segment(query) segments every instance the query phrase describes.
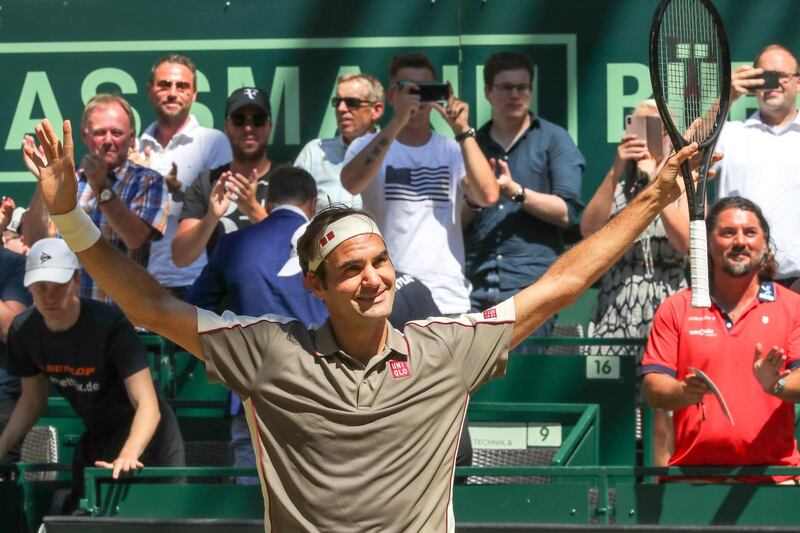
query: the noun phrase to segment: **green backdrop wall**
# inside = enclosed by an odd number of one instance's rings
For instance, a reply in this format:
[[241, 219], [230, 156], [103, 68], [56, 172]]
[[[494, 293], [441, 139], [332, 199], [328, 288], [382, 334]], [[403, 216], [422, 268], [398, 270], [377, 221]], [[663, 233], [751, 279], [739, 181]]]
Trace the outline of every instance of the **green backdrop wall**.
[[[140, 126], [154, 120], [145, 92], [150, 66], [156, 58], [173, 51], [187, 54], [199, 65], [199, 95], [193, 111], [205, 126], [221, 126], [225, 97], [237, 87], [253, 83], [270, 91], [276, 125], [270, 150], [273, 161], [290, 161], [309, 138], [332, 135], [336, 126], [332, 109], [327, 105], [338, 75], [358, 69], [386, 80], [388, 59], [396, 53], [415, 50], [426, 51], [442, 74], [471, 105], [472, 122], [481, 125], [488, 116], [488, 106], [482, 96], [481, 65], [491, 53], [506, 48], [530, 54], [536, 65], [536, 79], [532, 106], [537, 113], [566, 127], [588, 159], [582, 194], [588, 200], [611, 162], [613, 147], [622, 134], [624, 114], [651, 92], [647, 67], [647, 37], [657, 0], [140, 0], [134, 3], [105, 0], [5, 0], [0, 10], [0, 193], [15, 195], [24, 205], [32, 190], [32, 182], [23, 170], [19, 150], [21, 138], [41, 118], [78, 120], [85, 101], [100, 90], [123, 92], [137, 111]], [[749, 62], [761, 47], [775, 41], [800, 51], [800, 33], [797, 26], [800, 4], [797, 0], [715, 0], [728, 29], [734, 62]], [[755, 103], [746, 97], [733, 108], [732, 118], [742, 118]]]

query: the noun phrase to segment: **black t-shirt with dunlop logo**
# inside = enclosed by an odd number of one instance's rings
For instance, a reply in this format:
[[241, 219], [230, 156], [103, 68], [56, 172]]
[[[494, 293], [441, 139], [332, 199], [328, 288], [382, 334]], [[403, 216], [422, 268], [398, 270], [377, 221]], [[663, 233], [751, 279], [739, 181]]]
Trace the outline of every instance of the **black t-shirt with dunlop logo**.
[[112, 430], [122, 425], [129, 426], [135, 411], [128, 397], [124, 384], [124, 379], [148, 367], [144, 348], [132, 326], [117, 307], [89, 299], [82, 299], [79, 320], [67, 331], [55, 332], [48, 330], [41, 314], [33, 307], [18, 315], [13, 322], [9, 331], [9, 354], [8, 369], [10, 374], [25, 377], [43, 374], [68, 401], [90, 430]]

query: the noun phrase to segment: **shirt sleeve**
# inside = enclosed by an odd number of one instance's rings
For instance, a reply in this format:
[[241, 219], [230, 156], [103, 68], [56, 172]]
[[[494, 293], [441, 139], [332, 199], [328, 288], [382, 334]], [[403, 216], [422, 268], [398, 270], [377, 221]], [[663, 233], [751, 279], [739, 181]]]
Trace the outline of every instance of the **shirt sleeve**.
[[789, 332], [786, 353], [787, 359], [785, 364], [787, 369], [791, 370], [795, 370], [800, 367], [800, 312], [793, 308], [794, 318], [792, 325], [792, 330]]
[[0, 298], [3, 302], [16, 301], [26, 306], [30, 306], [32, 302], [31, 296], [28, 290], [24, 286], [25, 262], [25, 257], [4, 249], [3, 257], [3, 261], [8, 263], [7, 274], [0, 288]]
[[673, 377], [677, 377], [677, 359], [680, 330], [678, 316], [672, 300], [667, 300], [659, 306], [655, 315], [648, 339], [642, 364], [641, 374], [654, 373], [660, 373], [669, 375]]
[[200, 174], [192, 183], [188, 188], [185, 194], [181, 213], [180, 217], [180, 221], [191, 218], [194, 219], [200, 219], [205, 215], [208, 210], [208, 199], [205, 194], [204, 182], [207, 182], [210, 178], [210, 172], [207, 171]]
[[161, 174], [146, 168], [146, 175], [141, 180], [139, 189], [130, 206], [131, 210], [142, 220], [156, 231], [155, 240], [160, 239], [166, 231], [169, 212], [169, 194], [163, 178]]
[[239, 395], [243, 400], [249, 398], [267, 350], [282, 321], [292, 320], [270, 315], [258, 318], [236, 315], [226, 310], [221, 316], [197, 307], [198, 329], [202, 346], [208, 380], [219, 382]]
[[123, 380], [148, 367], [146, 349], [130, 322], [120, 313], [119, 318], [115, 321], [114, 326], [109, 335], [107, 343], [107, 357], [114, 365]]
[[582, 174], [585, 167], [585, 161], [582, 155], [567, 132], [559, 127], [554, 136], [550, 151], [550, 168], [551, 192], [565, 200], [568, 208], [568, 215], [570, 223], [575, 223], [584, 206], [581, 200], [581, 192]]
[[220, 257], [225, 257], [224, 247], [224, 241], [220, 240], [212, 253], [208, 256], [208, 262], [190, 288], [185, 298], [187, 302], [198, 307], [211, 310], [215, 309], [219, 305], [227, 291], [222, 273], [219, 266]]
[[209, 148], [208, 158], [206, 162], [206, 168], [202, 170], [210, 170], [231, 162], [232, 158], [232, 152], [229, 139], [221, 131], [215, 130], [210, 130], [214, 133], [211, 139], [211, 145]]
[[26, 343], [30, 343], [31, 339], [26, 337], [24, 333], [20, 333], [20, 314], [14, 320], [9, 328], [7, 350], [8, 355], [7, 370], [10, 375], [21, 377], [30, 377], [35, 376], [41, 373], [39, 369], [27, 356]]
[[345, 154], [343, 165], [346, 165], [362, 151], [376, 135], [375, 133], [367, 133], [351, 142]]
[[409, 324], [429, 328], [434, 335], [438, 336], [449, 350], [452, 358], [459, 368], [470, 395], [491, 378], [504, 376], [506, 370], [510, 345], [515, 319], [515, 310], [513, 297], [480, 313], [464, 314], [453, 320], [437, 318], [431, 321], [416, 321]]

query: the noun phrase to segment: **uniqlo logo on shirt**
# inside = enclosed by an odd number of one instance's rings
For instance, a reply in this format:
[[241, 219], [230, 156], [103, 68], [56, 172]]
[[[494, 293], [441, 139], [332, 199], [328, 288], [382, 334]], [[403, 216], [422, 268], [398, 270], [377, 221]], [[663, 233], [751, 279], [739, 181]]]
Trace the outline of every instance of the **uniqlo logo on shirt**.
[[483, 310], [483, 315], [484, 319], [492, 319], [497, 317], [497, 312], [495, 308], [491, 308], [484, 311]]
[[410, 377], [411, 373], [406, 360], [390, 360], [389, 365], [392, 375], [394, 379], [402, 379]]

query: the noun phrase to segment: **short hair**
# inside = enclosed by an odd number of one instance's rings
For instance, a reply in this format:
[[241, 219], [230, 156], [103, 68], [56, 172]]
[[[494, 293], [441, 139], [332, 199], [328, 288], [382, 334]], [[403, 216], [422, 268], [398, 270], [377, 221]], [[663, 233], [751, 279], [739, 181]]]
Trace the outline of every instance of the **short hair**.
[[657, 104], [655, 99], [646, 99], [639, 102], [633, 110], [633, 114], [637, 114], [646, 109], [658, 110]]
[[761, 58], [765, 53], [777, 50], [783, 51], [790, 55], [796, 64], [796, 71], [792, 74], [796, 74], [800, 73], [800, 69], [797, 68], [798, 60], [795, 54], [790, 50], [786, 47], [780, 44], [774, 43], [764, 47], [763, 49], [759, 51], [754, 60], [753, 64], [754, 68], [758, 63]]
[[[374, 217], [366, 211], [360, 209], [352, 208], [344, 204], [332, 204], [318, 212], [310, 222], [305, 232], [298, 241], [297, 246], [298, 256], [302, 272], [305, 276], [309, 271], [309, 263], [317, 251], [317, 242], [321, 239], [326, 228], [335, 221], [350, 215], [359, 215], [364, 216], [375, 222]], [[315, 271], [316, 275], [324, 285], [326, 283], [325, 268], [324, 260]]]
[[773, 252], [771, 244], [771, 232], [769, 224], [760, 208], [752, 201], [743, 197], [737, 196], [732, 196], [723, 198], [714, 203], [709, 210], [706, 220], [706, 230], [707, 236], [711, 235], [718, 223], [721, 213], [730, 209], [736, 209], [754, 213], [764, 234], [767, 248], [764, 254], [759, 270], [759, 275], [762, 280], [772, 280], [777, 272], [778, 264]]
[[337, 81], [337, 85], [347, 82], [358, 81], [366, 85], [367, 89], [367, 99], [372, 102], [379, 102], [383, 103], [385, 101], [384, 88], [381, 82], [377, 78], [365, 73], [349, 73], [339, 77]]
[[128, 117], [132, 132], [136, 132], [136, 127], [135, 116], [129, 103], [120, 95], [109, 93], [98, 93], [89, 100], [83, 111], [81, 122], [81, 131], [85, 130], [90, 115], [97, 109], [103, 107], [107, 107], [115, 103], [120, 105], [123, 109]]
[[185, 66], [191, 71], [193, 88], [196, 88], [197, 84], [196, 82], [197, 78], [196, 67], [192, 60], [188, 57], [184, 55], [172, 53], [159, 59], [152, 65], [150, 76], [150, 85], [155, 84], [155, 72], [159, 66], [165, 63], [178, 64]]
[[405, 68], [414, 68], [427, 69], [430, 71], [434, 78], [436, 78], [436, 71], [427, 56], [421, 53], [407, 53], [394, 56], [391, 60], [389, 69], [390, 79], [394, 78], [399, 70]]
[[284, 164], [276, 167], [270, 172], [267, 193], [267, 201], [272, 204], [283, 204], [302, 205], [317, 197], [317, 189], [315, 180], [307, 171], [302, 168]]
[[509, 70], [523, 69], [528, 72], [531, 84], [534, 79], [533, 65], [528, 56], [519, 53], [507, 51], [502, 51], [491, 55], [485, 64], [483, 73], [485, 86], [491, 86], [494, 82], [495, 76], [501, 72]]

